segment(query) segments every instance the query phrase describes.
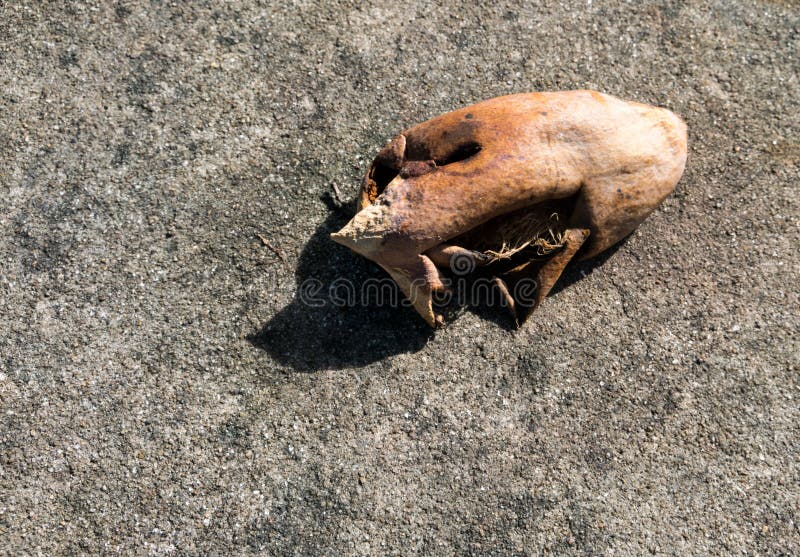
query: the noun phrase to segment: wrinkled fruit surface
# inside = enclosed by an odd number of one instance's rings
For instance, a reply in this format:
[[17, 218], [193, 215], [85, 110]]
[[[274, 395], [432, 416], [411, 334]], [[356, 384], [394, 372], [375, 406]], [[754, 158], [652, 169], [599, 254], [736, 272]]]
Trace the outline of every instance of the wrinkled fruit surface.
[[518, 323], [522, 323], [546, 296], [570, 260], [591, 258], [629, 235], [672, 191], [683, 173], [687, 151], [687, 131], [682, 119], [666, 109], [626, 101], [592, 91], [517, 94], [500, 97], [442, 115], [403, 131], [381, 150], [368, 170], [360, 193], [358, 214], [331, 238], [380, 265], [393, 277], [420, 315], [432, 326], [442, 323], [442, 316], [434, 311], [433, 295], [446, 288], [446, 276], [458, 261], [469, 270], [490, 275]]

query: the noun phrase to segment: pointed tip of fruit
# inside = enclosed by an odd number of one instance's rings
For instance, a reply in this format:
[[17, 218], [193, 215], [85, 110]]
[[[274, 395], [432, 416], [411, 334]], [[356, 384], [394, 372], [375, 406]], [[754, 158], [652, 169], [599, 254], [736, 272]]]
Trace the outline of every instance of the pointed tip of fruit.
[[335, 242], [348, 248], [358, 252], [358, 240], [357, 236], [353, 234], [353, 232], [348, 225], [338, 231], [330, 234], [330, 239]]

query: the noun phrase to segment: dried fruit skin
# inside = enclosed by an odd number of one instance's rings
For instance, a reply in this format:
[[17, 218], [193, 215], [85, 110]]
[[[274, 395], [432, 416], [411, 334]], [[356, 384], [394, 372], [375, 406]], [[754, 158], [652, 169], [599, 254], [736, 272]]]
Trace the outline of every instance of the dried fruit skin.
[[[437, 321], [430, 304], [430, 293], [440, 287], [440, 273], [428, 255], [438, 254], [441, 245], [453, 239], [464, 239], [469, 231], [482, 230], [512, 213], [519, 215], [554, 202], [570, 206], [560, 215], [567, 230], [586, 231], [575, 250], [581, 259], [594, 256], [628, 235], [674, 189], [684, 170], [687, 146], [686, 125], [672, 112], [590, 91], [521, 94], [501, 97], [447, 113], [404, 131], [379, 153], [368, 172], [360, 195], [360, 211], [333, 239], [383, 266], [395, 279], [423, 317], [432, 325]], [[546, 272], [560, 274], [566, 262]]]

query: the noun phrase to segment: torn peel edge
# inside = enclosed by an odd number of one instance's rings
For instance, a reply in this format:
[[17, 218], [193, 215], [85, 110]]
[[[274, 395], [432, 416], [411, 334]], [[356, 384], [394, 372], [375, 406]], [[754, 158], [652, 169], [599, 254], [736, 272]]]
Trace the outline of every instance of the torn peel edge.
[[494, 277], [493, 282], [503, 296], [508, 309], [514, 319], [516, 327], [519, 328], [521, 324], [517, 313], [515, 300], [511, 294], [505, 281], [499, 277]]
[[[565, 243], [562, 248], [553, 254], [550, 258], [543, 262], [539, 262], [532, 260], [522, 264], [508, 271], [501, 276], [495, 277], [493, 281], [500, 291], [510, 312], [513, 317], [518, 328], [522, 326], [530, 316], [540, 305], [563, 274], [564, 270], [590, 235], [590, 229], [570, 228], [564, 232]], [[535, 286], [535, 296], [531, 299], [516, 290], [523, 279], [534, 280]]]

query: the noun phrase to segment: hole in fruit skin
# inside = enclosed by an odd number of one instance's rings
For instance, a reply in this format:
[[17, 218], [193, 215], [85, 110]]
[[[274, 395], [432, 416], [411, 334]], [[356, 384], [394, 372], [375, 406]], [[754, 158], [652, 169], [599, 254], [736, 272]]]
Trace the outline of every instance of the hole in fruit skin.
[[474, 156], [482, 150], [477, 142], [467, 142], [457, 147], [445, 158], [431, 161], [424, 159], [420, 160], [407, 151], [403, 153], [399, 161], [386, 156], [379, 155], [373, 162], [368, 175], [369, 195], [370, 202], [374, 202], [377, 197], [381, 195], [390, 182], [399, 175], [405, 178], [420, 176], [432, 171], [437, 167], [443, 166], [466, 160]]
[[376, 160], [373, 164], [373, 166], [370, 172], [370, 178], [375, 182], [376, 188], [376, 197], [381, 194], [386, 187], [399, 173], [399, 169], [396, 169], [389, 166], [380, 161]]
[[377, 197], [384, 191], [387, 186], [400, 172], [402, 166], [407, 157], [407, 153], [406, 138], [401, 134], [396, 137], [377, 155], [372, 164], [368, 173], [367, 178], [368, 194], [370, 202], [374, 202]]
[[459, 146], [445, 158], [440, 160], [435, 160], [437, 166], [443, 166], [468, 159], [474, 156], [481, 151], [481, 146], [475, 142], [469, 142]]

